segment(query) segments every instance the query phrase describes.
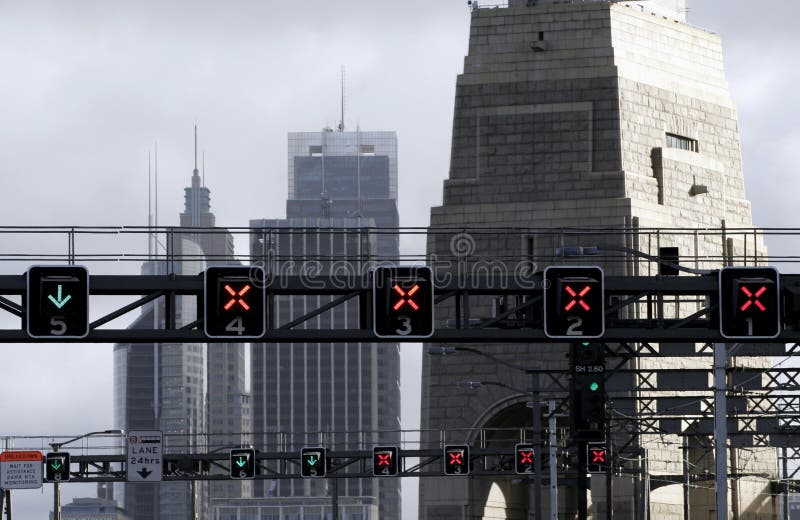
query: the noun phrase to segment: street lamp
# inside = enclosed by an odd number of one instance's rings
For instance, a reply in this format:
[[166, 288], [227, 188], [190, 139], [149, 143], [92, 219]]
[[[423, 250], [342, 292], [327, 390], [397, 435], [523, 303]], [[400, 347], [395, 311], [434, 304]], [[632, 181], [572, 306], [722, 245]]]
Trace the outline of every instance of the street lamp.
[[[59, 452], [63, 446], [84, 438], [96, 435], [120, 435], [124, 434], [124, 430], [118, 429], [113, 429], [109, 430], [91, 432], [77, 436], [66, 441], [60, 442], [54, 442], [48, 443], [54, 452]], [[54, 520], [61, 520], [61, 498], [60, 485], [59, 481], [54, 481]]]
[[[535, 451], [534, 464], [534, 488], [533, 492], [535, 519], [542, 519], [541, 487], [542, 483], [542, 467], [540, 454], [542, 453], [542, 438], [541, 411], [539, 407], [540, 397], [539, 374], [545, 370], [527, 368], [507, 361], [492, 354], [468, 347], [454, 346], [430, 346], [427, 351], [430, 355], [443, 355], [454, 354], [458, 352], [466, 352], [479, 355], [512, 369], [521, 371], [531, 375], [532, 379], [532, 408], [533, 412], [532, 439]], [[462, 388], [478, 388], [484, 385], [491, 385], [504, 387], [511, 390], [525, 394], [527, 392], [510, 386], [505, 383], [490, 381], [482, 382], [462, 382], [457, 385]], [[551, 517], [556, 519], [558, 503], [554, 504], [554, 490], [553, 485], [555, 481], [552, 474], [557, 469], [553, 466], [551, 470]]]

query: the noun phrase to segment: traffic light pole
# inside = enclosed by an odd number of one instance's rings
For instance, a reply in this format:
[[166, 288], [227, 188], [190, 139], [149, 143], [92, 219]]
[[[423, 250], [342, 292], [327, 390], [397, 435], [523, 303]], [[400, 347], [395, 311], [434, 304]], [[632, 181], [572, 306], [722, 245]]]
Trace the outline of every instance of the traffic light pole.
[[338, 479], [329, 479], [332, 480], [332, 495], [331, 500], [332, 520], [339, 520], [339, 506], [338, 501], [339, 495], [338, 484], [339, 486]]
[[727, 473], [727, 416], [726, 383], [727, 345], [723, 343], [714, 343], [714, 362], [713, 366], [714, 376], [714, 432], [715, 454], [715, 479], [716, 513], [717, 520], [728, 520]]
[[59, 482], [54, 482], [54, 520], [61, 520], [61, 498], [60, 487]]
[[578, 485], [578, 520], [587, 520], [587, 512], [588, 508], [587, 493], [588, 490], [586, 461], [587, 441], [577, 441], [578, 457], [578, 473], [577, 477]]
[[558, 520], [558, 501], [557, 496], [558, 490], [557, 475], [558, 471], [557, 458], [556, 418], [555, 415], [556, 405], [555, 401], [550, 400], [548, 404], [549, 422], [549, 457], [550, 495], [550, 520]]
[[611, 424], [610, 420], [607, 420], [605, 429], [605, 441], [607, 466], [606, 471], [606, 520], [613, 520], [614, 511], [613, 504], [613, 480], [614, 475], [613, 454], [611, 448]]
[[542, 518], [542, 457], [543, 453], [542, 446], [542, 434], [541, 413], [539, 383], [539, 375], [537, 371], [532, 371], [532, 414], [533, 412], [532, 424], [533, 432], [532, 439], [534, 446], [534, 504], [535, 518], [538, 520]]
[[[61, 520], [61, 496], [60, 485], [59, 481], [54, 481], [54, 491], [53, 520]], [[51, 448], [52, 448], [54, 452], [60, 452], [61, 446], [60, 444], [51, 444]]]

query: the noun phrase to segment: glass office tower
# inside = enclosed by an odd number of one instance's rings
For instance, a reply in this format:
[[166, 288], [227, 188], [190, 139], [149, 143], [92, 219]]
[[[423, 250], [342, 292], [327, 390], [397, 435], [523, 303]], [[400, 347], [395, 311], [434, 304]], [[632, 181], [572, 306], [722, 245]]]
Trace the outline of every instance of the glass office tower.
[[[317, 269], [325, 276], [333, 271], [363, 274], [371, 261], [398, 259], [397, 148], [395, 132], [322, 132], [289, 133], [289, 196], [286, 219], [252, 220], [251, 254], [274, 276], [295, 275]], [[370, 449], [373, 444], [398, 443], [400, 426], [399, 357], [398, 345], [385, 343], [300, 343], [291, 344], [254, 344], [252, 358], [253, 424], [255, 448], [267, 451], [292, 450], [322, 444], [334, 450]], [[338, 489], [332, 489], [334, 479], [308, 480], [256, 481], [254, 493], [265, 513], [296, 514], [291, 518], [320, 518], [323, 509], [299, 508], [295, 497], [341, 496], [340, 518], [400, 519], [400, 479], [338, 479]], [[358, 301], [348, 301], [294, 328], [358, 327], [360, 319]], [[278, 298], [273, 312], [278, 324], [287, 323], [331, 301], [332, 297], [287, 296]]]

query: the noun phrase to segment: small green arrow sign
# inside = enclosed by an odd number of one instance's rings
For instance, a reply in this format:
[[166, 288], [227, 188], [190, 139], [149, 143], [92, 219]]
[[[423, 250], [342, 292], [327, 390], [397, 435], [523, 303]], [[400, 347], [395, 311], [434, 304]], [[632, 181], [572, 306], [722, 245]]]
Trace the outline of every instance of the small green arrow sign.
[[239, 457], [236, 463], [239, 467], [243, 467], [246, 465], [247, 461], [247, 459], [243, 457]]
[[58, 471], [62, 466], [61, 462], [59, 460], [55, 460], [51, 463], [51, 466], [54, 470]]
[[71, 300], [71, 295], [66, 295], [66, 297], [62, 298], [62, 291], [63, 289], [61, 283], [57, 287], [57, 298], [54, 298], [53, 295], [48, 295], [48, 299], [60, 310], [67, 302]]
[[307, 459], [307, 463], [311, 466], [315, 466], [318, 461], [318, 459], [317, 458], [313, 456], [309, 456]]

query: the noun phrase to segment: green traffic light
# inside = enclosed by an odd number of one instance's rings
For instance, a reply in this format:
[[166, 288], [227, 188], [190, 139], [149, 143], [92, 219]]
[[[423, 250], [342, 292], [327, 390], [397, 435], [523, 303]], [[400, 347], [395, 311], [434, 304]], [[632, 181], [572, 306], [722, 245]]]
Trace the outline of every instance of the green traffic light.
[[592, 391], [596, 391], [598, 390], [600, 385], [599, 384], [598, 382], [592, 382], [589, 386], [590, 390]]

